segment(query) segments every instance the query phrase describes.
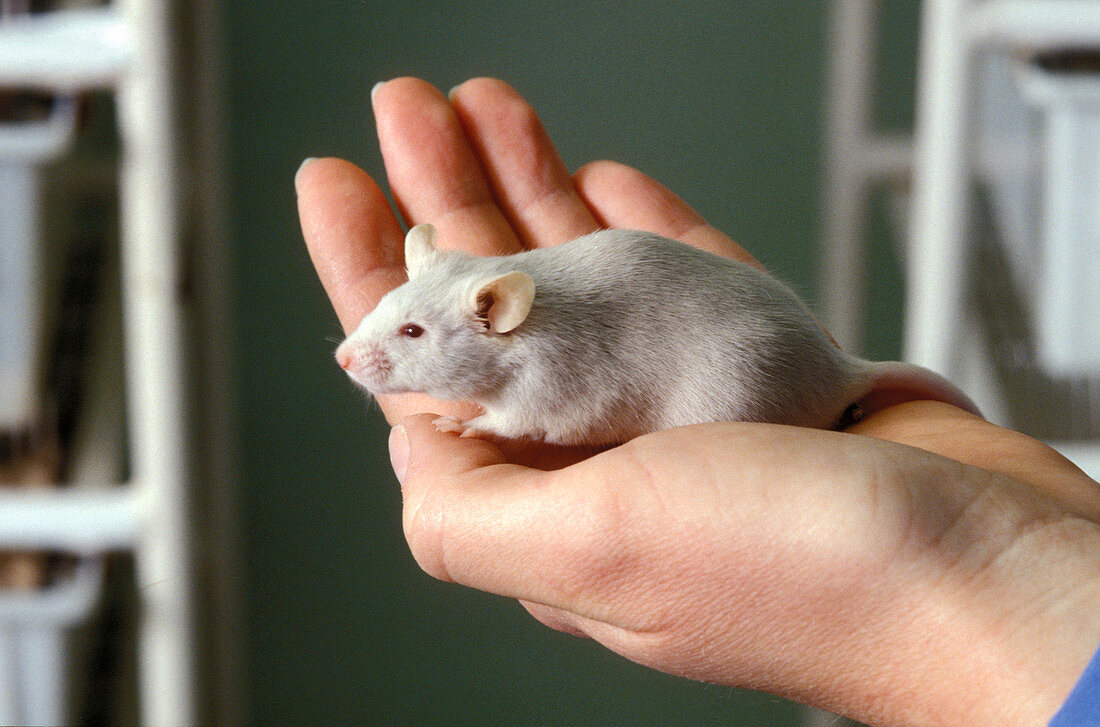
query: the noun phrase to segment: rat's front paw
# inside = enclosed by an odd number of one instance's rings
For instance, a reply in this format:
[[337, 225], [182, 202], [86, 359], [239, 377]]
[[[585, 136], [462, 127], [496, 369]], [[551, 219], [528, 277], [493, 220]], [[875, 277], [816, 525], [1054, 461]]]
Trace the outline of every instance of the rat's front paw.
[[467, 429], [466, 425], [455, 417], [449, 416], [441, 416], [432, 423], [438, 432], [459, 434], [461, 437]]
[[475, 420], [470, 420], [463, 422], [452, 416], [442, 416], [435, 420], [433, 423], [437, 431], [445, 433], [452, 433], [467, 438], [493, 439], [493, 435], [470, 425]]

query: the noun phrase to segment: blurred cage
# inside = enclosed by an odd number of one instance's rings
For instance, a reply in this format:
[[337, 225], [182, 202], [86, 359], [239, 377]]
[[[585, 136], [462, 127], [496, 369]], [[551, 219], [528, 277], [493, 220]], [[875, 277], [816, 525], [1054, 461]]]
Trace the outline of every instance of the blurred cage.
[[[185, 394], [177, 215], [176, 143], [169, 76], [167, 2], [120, 0], [115, 3], [3, 0], [0, 4], [0, 724], [110, 723], [120, 719], [117, 709], [103, 705], [119, 684], [102, 685], [103, 643], [86, 627], [90, 619], [110, 622], [114, 589], [103, 588], [121, 569], [132, 569], [136, 638], [135, 708], [143, 723], [184, 725], [195, 721], [189, 552], [186, 517]], [[90, 146], [97, 154], [78, 153], [87, 136], [99, 134]], [[125, 626], [111, 622], [108, 639], [117, 641]]]
[[1100, 288], [1094, 282], [1100, 275], [1100, 3], [1095, 0], [925, 0], [921, 6], [915, 130], [913, 136], [887, 136], [873, 128], [877, 3], [871, 0], [838, 0], [834, 3], [827, 136], [824, 299], [826, 320], [844, 347], [861, 350], [867, 296], [864, 266], [870, 195], [885, 189], [892, 199], [906, 288], [903, 356], [951, 377], [974, 398], [988, 418], [1050, 442], [1095, 478], [1100, 476]]

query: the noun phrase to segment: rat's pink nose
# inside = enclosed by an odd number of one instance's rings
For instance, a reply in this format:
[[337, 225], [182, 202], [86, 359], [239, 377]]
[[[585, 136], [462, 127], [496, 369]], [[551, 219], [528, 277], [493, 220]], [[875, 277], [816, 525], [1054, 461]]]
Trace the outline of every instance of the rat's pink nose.
[[341, 345], [337, 350], [335, 355], [338, 365], [343, 369], [347, 370], [352, 364], [352, 355], [345, 346]]

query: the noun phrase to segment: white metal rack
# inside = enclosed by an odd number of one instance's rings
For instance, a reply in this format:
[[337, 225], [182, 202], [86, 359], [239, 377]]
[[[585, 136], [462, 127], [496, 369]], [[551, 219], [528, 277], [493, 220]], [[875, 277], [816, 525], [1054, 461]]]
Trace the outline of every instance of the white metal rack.
[[[910, 238], [908, 316], [905, 350], [915, 361], [945, 372], [959, 365], [951, 359], [960, 346], [964, 284], [962, 278], [968, 268], [966, 236], [967, 188], [972, 172], [975, 113], [977, 63], [983, 53], [1014, 51], [1025, 55], [1047, 50], [1100, 47], [1100, 4], [1087, 0], [989, 0], [978, 2], [956, 0], [929, 0], [923, 7], [918, 83]], [[1067, 237], [1048, 238], [1035, 247], [1038, 255], [1081, 242]], [[1070, 185], [1075, 180], [1060, 178], [1055, 157], [1045, 158], [1044, 179]], [[1091, 216], [1086, 206], [1056, 211], [1056, 217], [1072, 216], [1084, 220]], [[1052, 288], [1046, 292], [1054, 299], [1063, 298], [1068, 291]], [[1068, 321], [1050, 322], [1063, 331]], [[1052, 210], [1047, 206], [1045, 220], [1049, 224]], [[1077, 150], [1087, 157], [1087, 146]]]
[[40, 339], [42, 322], [37, 306], [41, 296], [41, 274], [38, 263], [39, 225], [34, 212], [40, 193], [37, 165], [62, 155], [71, 144], [75, 122], [75, 104], [63, 97], [54, 102], [48, 119], [30, 124], [6, 124], [0, 138], [0, 261], [4, 273], [0, 287], [0, 339], [4, 344], [0, 349], [0, 428], [10, 429], [23, 425], [31, 416], [35, 404], [36, 358], [32, 353], [36, 342]]
[[[1036, 54], [1059, 50], [1100, 49], [1100, 3], [1095, 0], [926, 0], [922, 5], [918, 64], [916, 129], [912, 139], [886, 136], [872, 129], [876, 0], [838, 0], [834, 1], [829, 104], [826, 133], [827, 158], [824, 292], [826, 321], [843, 346], [858, 350], [862, 342], [864, 237], [869, 188], [895, 177], [908, 183], [908, 226], [904, 248], [907, 293], [903, 350], [907, 359], [939, 371], [962, 384], [992, 419], [1010, 424], [1005, 395], [992, 374], [991, 352], [985, 349], [966, 308], [972, 248], [968, 233], [970, 184], [978, 178], [989, 188], [996, 227], [1008, 235], [1006, 254], [1019, 281], [1027, 281], [1029, 313], [1036, 321], [1037, 361], [1049, 375], [1100, 381], [1100, 325], [1094, 280], [1100, 272], [1100, 109], [1100, 91], [1094, 82], [1039, 71], [1030, 61]], [[1100, 443], [1054, 443], [1095, 477], [1100, 476]], [[1010, 130], [1006, 119], [1030, 116]]]
[[[163, 0], [117, 0], [111, 6], [28, 15], [0, 25], [0, 87], [40, 89], [60, 93], [106, 88], [115, 94], [121, 144], [119, 187], [121, 227], [121, 289], [130, 481], [104, 482], [96, 489], [66, 488], [33, 491], [0, 490], [0, 549], [59, 550], [85, 556], [74, 580], [65, 587], [87, 595], [95, 592], [95, 555], [114, 549], [134, 552], [140, 602], [138, 657], [139, 703], [142, 723], [154, 725], [184, 725], [194, 722], [194, 681], [187, 506], [188, 502], [184, 402], [185, 391], [178, 240], [177, 157], [169, 48], [169, 3]], [[0, 625], [44, 618], [54, 591], [40, 594], [20, 594], [0, 603]], [[1, 672], [0, 696], [19, 691], [19, 675]], [[78, 617], [78, 611], [57, 606], [59, 621]], [[50, 699], [60, 702], [57, 685]]]

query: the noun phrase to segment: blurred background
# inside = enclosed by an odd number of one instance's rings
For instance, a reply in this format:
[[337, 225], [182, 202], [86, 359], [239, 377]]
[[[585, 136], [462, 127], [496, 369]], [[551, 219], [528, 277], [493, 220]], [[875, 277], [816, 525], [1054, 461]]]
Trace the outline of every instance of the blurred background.
[[1097, 180], [1095, 55], [1089, 51], [1097, 3], [943, 2], [921, 22], [922, 3], [760, 1], [735, 3], [427, 2], [304, 0], [171, 3], [3, 0], [0, 27], [0, 483], [0, 723], [275, 725], [279, 724], [834, 725], [833, 719], [765, 695], [689, 682], [637, 667], [593, 644], [540, 627], [514, 602], [431, 580], [413, 562], [401, 537], [399, 493], [386, 456], [386, 425], [331, 360], [341, 332], [310, 266], [297, 223], [292, 177], [304, 157], [344, 156], [384, 181], [368, 99], [373, 84], [403, 74], [423, 77], [445, 90], [472, 76], [508, 80], [534, 105], [570, 168], [601, 157], [629, 163], [666, 184], [811, 301], [846, 348], [876, 359], [907, 357], [956, 377], [995, 418], [1059, 444], [1088, 467], [1095, 461], [1098, 350], [1090, 319], [1099, 227], [1091, 201]]

